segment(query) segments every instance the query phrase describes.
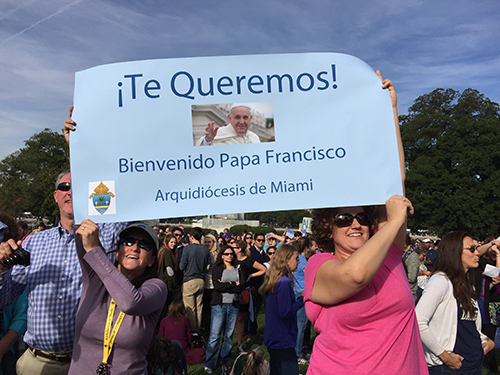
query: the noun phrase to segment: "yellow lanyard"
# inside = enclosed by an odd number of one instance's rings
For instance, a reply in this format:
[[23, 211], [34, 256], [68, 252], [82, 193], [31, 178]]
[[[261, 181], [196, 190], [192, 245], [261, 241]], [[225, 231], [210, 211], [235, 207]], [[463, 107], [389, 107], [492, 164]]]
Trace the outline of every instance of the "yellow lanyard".
[[125, 315], [122, 311], [118, 317], [112, 330], [111, 329], [112, 321], [114, 314], [116, 306], [115, 300], [111, 299], [110, 306], [108, 312], [105, 329], [104, 335], [103, 350], [103, 358], [102, 362], [106, 364], [112, 350], [116, 335], [119, 329]]

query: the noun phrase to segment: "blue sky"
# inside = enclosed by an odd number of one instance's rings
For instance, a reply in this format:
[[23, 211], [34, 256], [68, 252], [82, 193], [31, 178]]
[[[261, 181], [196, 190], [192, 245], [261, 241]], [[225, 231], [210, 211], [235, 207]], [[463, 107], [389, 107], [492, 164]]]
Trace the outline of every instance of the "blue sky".
[[224, 55], [317, 52], [338, 52], [356, 56], [394, 81], [399, 96], [398, 109], [402, 115], [418, 96], [428, 93], [438, 87], [462, 90], [470, 87], [478, 90], [493, 101], [500, 102], [500, 2], [496, 0], [467, 1], [455, 0], [424, 1], [366, 0], [336, 1], [328, 0], [292, 1], [254, 0], [250, 1], [206, 0], [168, 0], [130, 1], [115, 0], [1, 0], [0, 6], [0, 159], [24, 146], [24, 140], [47, 127], [59, 132], [67, 116], [68, 107], [72, 102], [75, 72], [102, 64], [134, 60]]

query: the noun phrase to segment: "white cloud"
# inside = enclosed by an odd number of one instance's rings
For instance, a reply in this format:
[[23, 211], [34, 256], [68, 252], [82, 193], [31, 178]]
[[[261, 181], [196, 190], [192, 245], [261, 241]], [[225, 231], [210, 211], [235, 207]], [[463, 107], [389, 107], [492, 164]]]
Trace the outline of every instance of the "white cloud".
[[67, 114], [67, 107], [72, 101], [74, 72], [94, 66], [114, 62], [158, 58], [266, 53], [319, 52], [339, 52], [355, 55], [394, 81], [399, 95], [399, 110], [403, 114], [417, 97], [439, 87], [461, 90], [468, 87], [476, 88], [494, 101], [500, 102], [500, 89], [497, 84], [500, 64], [500, 16], [500, 5], [497, 1], [461, 2], [446, 0], [435, 2], [412, 0], [403, 2], [394, 0], [335, 2], [328, 0], [313, 0], [308, 2], [255, 0], [238, 2], [197, 0], [180, 2], [145, 0], [138, 2], [127, 2], [116, 0], [3, 0], [0, 4], [0, 128], [0, 159], [23, 146], [23, 141], [44, 128], [60, 129]]

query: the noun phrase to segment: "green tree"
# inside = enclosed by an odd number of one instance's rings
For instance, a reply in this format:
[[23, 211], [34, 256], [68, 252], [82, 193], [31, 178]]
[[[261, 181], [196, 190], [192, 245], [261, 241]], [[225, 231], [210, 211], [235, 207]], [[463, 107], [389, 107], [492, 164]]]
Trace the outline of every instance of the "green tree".
[[262, 225], [266, 225], [274, 227], [285, 227], [296, 228], [300, 226], [302, 222], [302, 217], [310, 217], [311, 213], [306, 210], [290, 210], [288, 211], [272, 211], [268, 212], [248, 213], [245, 214], [245, 218], [249, 220], [259, 220]]
[[53, 197], [55, 179], [62, 170], [69, 168], [67, 147], [64, 136], [48, 129], [44, 130], [34, 135], [25, 142], [25, 147], [4, 158], [0, 163], [0, 211], [15, 216], [27, 211], [31, 212], [35, 215], [43, 217], [47, 216], [57, 221], [58, 215], [58, 209]]
[[430, 93], [417, 98], [406, 115], [400, 117], [402, 139], [404, 146], [407, 171], [406, 178], [406, 193], [415, 206], [415, 214], [409, 218], [409, 226], [412, 230], [427, 229], [441, 235], [453, 230], [464, 230], [482, 238], [488, 234], [500, 235], [500, 144], [500, 107], [474, 89], [466, 89], [462, 93], [449, 89], [436, 89]]

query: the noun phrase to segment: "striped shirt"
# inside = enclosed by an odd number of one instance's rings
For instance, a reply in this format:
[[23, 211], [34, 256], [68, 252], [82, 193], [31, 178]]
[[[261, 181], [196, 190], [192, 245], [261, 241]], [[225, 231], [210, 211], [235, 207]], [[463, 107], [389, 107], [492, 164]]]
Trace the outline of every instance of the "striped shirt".
[[[36, 349], [52, 352], [72, 351], [73, 344], [76, 316], [81, 293], [82, 281], [82, 274], [75, 247], [75, 226], [69, 234], [59, 223], [58, 227], [43, 231], [27, 239], [23, 248], [31, 254], [29, 267], [16, 266], [0, 275], [0, 308], [7, 306], [28, 286], [28, 324], [24, 339], [27, 344]], [[110, 251], [116, 248], [120, 231], [126, 227], [126, 223], [99, 224], [99, 235], [101, 243], [106, 251]]]

